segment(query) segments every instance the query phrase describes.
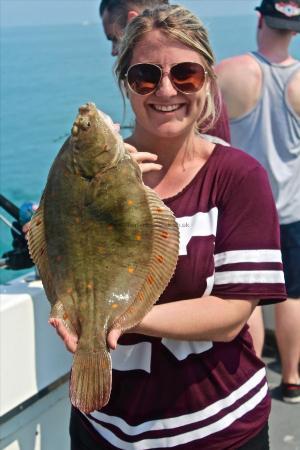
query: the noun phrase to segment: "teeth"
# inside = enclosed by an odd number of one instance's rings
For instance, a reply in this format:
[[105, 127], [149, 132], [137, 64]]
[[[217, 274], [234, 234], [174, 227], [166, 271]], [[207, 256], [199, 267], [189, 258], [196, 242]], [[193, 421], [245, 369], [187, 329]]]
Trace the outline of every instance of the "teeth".
[[181, 106], [180, 104], [172, 105], [159, 105], [155, 104], [157, 105], [153, 105], [154, 109], [159, 110], [157, 111], [170, 112], [176, 110]]

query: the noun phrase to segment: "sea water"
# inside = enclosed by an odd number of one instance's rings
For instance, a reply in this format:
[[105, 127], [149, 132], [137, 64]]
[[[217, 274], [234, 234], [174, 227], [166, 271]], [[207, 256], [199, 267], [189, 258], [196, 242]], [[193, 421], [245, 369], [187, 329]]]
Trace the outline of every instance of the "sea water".
[[[65, 25], [55, 26], [3, 28], [1, 32], [1, 98], [0, 120], [1, 178], [0, 193], [19, 206], [26, 201], [39, 201], [51, 163], [69, 133], [79, 106], [88, 101], [93, 101], [115, 121], [124, 125], [123, 134], [125, 136], [133, 119], [129, 108], [124, 119], [122, 98], [118, 89], [112, 68], [114, 60], [110, 54], [110, 45], [104, 37], [99, 20], [99, 24], [83, 25]], [[234, 16], [204, 18], [216, 56], [217, 61], [255, 48], [256, 15]], [[8, 227], [0, 221], [0, 254], [11, 249], [11, 235]], [[5, 282], [24, 273], [24, 271], [0, 270], [0, 282]], [[294, 41], [292, 48], [292, 54], [300, 60], [300, 40], [298, 36]], [[11, 217], [0, 207], [0, 213], [11, 221]]]

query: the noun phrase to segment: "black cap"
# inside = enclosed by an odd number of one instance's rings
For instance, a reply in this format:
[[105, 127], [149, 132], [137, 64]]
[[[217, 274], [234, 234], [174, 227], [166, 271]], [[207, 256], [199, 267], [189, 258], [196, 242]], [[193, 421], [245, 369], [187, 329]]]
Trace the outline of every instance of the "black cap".
[[300, 32], [300, 0], [262, 0], [261, 6], [254, 8], [258, 11], [264, 16], [266, 23], [270, 28], [290, 30], [291, 31]]

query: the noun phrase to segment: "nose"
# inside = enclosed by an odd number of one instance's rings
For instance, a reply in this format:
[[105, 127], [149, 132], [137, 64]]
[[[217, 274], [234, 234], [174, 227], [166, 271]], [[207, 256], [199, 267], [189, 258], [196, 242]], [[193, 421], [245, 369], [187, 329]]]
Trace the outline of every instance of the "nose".
[[158, 97], [163, 97], [167, 96], [168, 97], [172, 96], [177, 95], [178, 92], [177, 91], [174, 87], [171, 82], [170, 77], [168, 73], [163, 74], [163, 75], [159, 85], [155, 93]]

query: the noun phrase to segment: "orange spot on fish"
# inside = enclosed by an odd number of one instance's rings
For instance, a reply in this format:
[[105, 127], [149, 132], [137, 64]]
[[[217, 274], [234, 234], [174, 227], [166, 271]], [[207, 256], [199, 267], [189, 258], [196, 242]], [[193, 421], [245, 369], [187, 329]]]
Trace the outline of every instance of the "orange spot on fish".
[[128, 268], [128, 272], [131, 273], [133, 273], [135, 269], [133, 267], [129, 266]]
[[63, 318], [65, 320], [69, 319], [68, 318], [68, 314], [66, 313], [64, 313]]
[[154, 277], [152, 275], [148, 275], [147, 280], [148, 283], [152, 285], [154, 282]]
[[164, 261], [164, 257], [162, 255], [158, 255], [157, 257], [156, 255], [156, 258], [159, 263], [163, 263]]
[[143, 238], [142, 237], [140, 234], [136, 234], [135, 239], [139, 241]]
[[112, 308], [114, 309], [118, 308], [118, 304], [114, 303], [113, 305], [112, 303]]
[[165, 231], [164, 230], [161, 234], [161, 236], [165, 239], [167, 239], [169, 237], [169, 233]]
[[144, 300], [144, 294], [141, 292], [139, 292], [138, 297], [139, 300]]
[[163, 212], [163, 208], [158, 207], [157, 206], [156, 211], [159, 213]]
[[129, 206], [133, 205], [134, 202], [133, 201], [129, 199], [127, 202], [127, 203]]
[[35, 222], [36, 226], [38, 226], [43, 222], [39, 219]]
[[86, 287], [89, 289], [92, 289], [93, 287], [93, 283], [91, 282], [89, 282]]

